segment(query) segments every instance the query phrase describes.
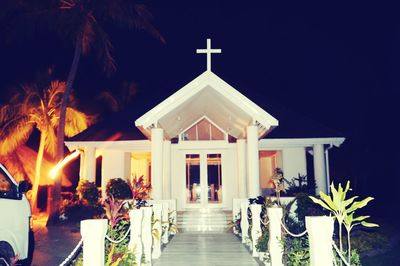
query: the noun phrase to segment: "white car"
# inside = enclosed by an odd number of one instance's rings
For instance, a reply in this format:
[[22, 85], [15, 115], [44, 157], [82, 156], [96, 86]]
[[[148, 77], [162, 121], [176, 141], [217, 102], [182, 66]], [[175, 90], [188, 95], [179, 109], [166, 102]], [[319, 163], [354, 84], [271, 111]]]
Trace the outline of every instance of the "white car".
[[0, 266], [5, 265], [10, 265], [13, 260], [23, 260], [27, 261], [30, 254], [30, 239], [33, 235], [30, 229], [30, 223], [31, 211], [29, 203], [24, 193], [28, 190], [28, 183], [25, 181], [21, 181], [18, 185], [4, 166], [0, 162]]

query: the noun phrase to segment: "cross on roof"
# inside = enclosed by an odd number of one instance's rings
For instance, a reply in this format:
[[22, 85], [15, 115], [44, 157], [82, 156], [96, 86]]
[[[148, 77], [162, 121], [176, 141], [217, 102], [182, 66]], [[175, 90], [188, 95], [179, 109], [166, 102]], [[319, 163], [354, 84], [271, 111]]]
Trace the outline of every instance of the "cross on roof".
[[214, 53], [220, 53], [223, 51], [220, 49], [211, 49], [211, 39], [208, 38], [207, 41], [207, 48], [205, 49], [198, 49], [195, 51], [199, 54], [200, 53], [206, 53], [207, 55], [207, 71], [211, 71], [211, 54]]

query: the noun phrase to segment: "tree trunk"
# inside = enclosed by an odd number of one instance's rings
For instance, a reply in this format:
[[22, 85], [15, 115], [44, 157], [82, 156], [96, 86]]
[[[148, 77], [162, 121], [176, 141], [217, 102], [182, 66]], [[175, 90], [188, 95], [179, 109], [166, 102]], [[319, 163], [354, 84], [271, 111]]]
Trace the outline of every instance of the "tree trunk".
[[38, 211], [37, 204], [38, 190], [40, 183], [41, 167], [43, 158], [46, 135], [46, 132], [41, 132], [39, 148], [37, 155], [35, 171], [35, 175], [33, 184], [32, 193], [32, 198], [31, 202], [32, 208], [32, 212], [37, 215]]
[[[70, 70], [68, 76], [67, 81], [60, 108], [60, 117], [57, 132], [57, 144], [56, 163], [62, 160], [64, 156], [64, 145], [65, 127], [66, 109], [68, 105], [70, 95], [72, 91], [72, 88], [76, 75], [80, 59], [82, 46], [82, 37], [78, 36], [75, 45], [75, 49], [74, 56]], [[61, 179], [58, 177], [55, 178], [54, 186], [50, 190], [52, 191], [48, 193], [48, 209], [49, 217], [47, 225], [55, 224], [58, 220], [59, 214], [59, 208], [61, 200]]]

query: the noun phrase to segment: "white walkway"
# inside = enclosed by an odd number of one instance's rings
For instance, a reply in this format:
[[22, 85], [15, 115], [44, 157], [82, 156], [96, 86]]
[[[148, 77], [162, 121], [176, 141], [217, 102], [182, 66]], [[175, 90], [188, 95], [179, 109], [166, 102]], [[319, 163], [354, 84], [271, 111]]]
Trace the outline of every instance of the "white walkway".
[[155, 266], [227, 266], [237, 265], [244, 266], [257, 266], [258, 264], [251, 256], [251, 255], [236, 237], [232, 233], [218, 232], [179, 232], [166, 247], [163, 251], [161, 257], [157, 260], [153, 260]]

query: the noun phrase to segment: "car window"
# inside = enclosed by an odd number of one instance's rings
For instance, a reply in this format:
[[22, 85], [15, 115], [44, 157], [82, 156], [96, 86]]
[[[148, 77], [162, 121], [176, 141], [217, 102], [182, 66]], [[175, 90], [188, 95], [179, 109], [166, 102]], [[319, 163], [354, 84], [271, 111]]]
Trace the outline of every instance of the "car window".
[[11, 187], [11, 182], [8, 178], [3, 171], [0, 171], [0, 192], [9, 192], [11, 190], [12, 186]]

